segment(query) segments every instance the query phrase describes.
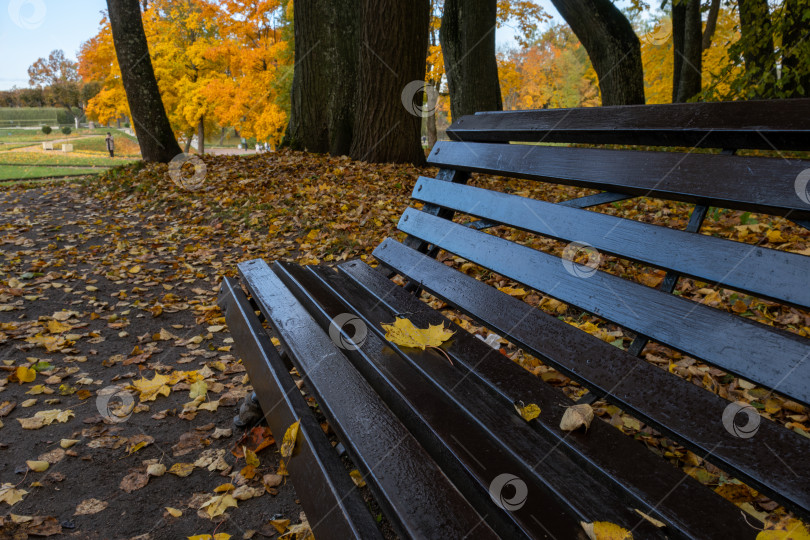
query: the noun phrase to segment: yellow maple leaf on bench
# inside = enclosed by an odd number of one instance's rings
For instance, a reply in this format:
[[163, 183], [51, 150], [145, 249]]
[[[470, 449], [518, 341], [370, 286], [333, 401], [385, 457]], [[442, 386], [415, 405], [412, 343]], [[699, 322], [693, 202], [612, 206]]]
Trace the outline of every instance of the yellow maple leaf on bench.
[[385, 339], [399, 346], [419, 348], [423, 350], [427, 347], [438, 347], [455, 333], [445, 328], [443, 324], [437, 325], [431, 325], [426, 329], [417, 328], [409, 319], [397, 317], [393, 324], [381, 324], [382, 328], [386, 331]]

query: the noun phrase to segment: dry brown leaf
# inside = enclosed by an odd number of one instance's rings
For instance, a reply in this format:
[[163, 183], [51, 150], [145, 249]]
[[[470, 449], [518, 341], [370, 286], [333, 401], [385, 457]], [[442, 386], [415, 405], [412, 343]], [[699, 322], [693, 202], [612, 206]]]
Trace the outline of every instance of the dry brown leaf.
[[564, 413], [560, 423], [560, 429], [564, 431], [572, 431], [584, 426], [587, 431], [594, 417], [594, 413], [592, 407], [587, 404], [580, 404], [568, 407]]

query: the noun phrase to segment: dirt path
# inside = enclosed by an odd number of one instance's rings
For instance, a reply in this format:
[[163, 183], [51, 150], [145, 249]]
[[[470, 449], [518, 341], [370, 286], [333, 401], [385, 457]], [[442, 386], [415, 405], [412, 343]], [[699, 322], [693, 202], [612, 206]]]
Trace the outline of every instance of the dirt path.
[[[238, 400], [246, 391], [244, 368], [230, 351], [229, 336], [214, 305], [220, 259], [193, 243], [175, 244], [171, 216], [141, 215], [99, 205], [80, 196], [69, 186], [0, 192], [0, 284], [0, 316], [0, 422], [0, 484], [28, 492], [12, 507], [0, 502], [0, 516], [17, 515], [48, 517], [44, 524], [62, 529], [59, 538], [126, 538], [175, 539], [197, 534], [227, 533], [238, 539], [250, 531], [275, 531], [267, 522], [273, 517], [300, 521], [291, 482], [265, 490], [261, 476], [276, 471], [279, 456], [274, 444], [259, 453], [259, 474], [250, 481], [237, 474], [246, 463], [230, 453], [239, 434], [227, 435]], [[245, 500], [212, 521], [199, 506], [215, 497], [217, 485], [243, 482], [261, 496]], [[143, 377], [150, 381], [158, 374], [176, 378], [179, 372], [197, 372], [166, 388], [171, 394], [140, 403], [135, 389], [119, 389]], [[131, 395], [138, 407], [121, 422], [99, 403], [98, 396], [118, 384], [120, 396]], [[167, 473], [139, 488], [150, 464], [197, 463], [190, 475], [182, 477]], [[34, 430], [22, 429], [20, 420], [48, 410], [72, 411], [74, 417]], [[36, 364], [39, 371], [32, 382], [1, 381], [19, 366]], [[208, 397], [193, 404], [190, 382], [204, 379]], [[0, 517], [0, 537], [6, 538], [29, 525], [14, 525]], [[52, 461], [46, 472], [32, 472], [26, 460]], [[79, 440], [66, 450], [59, 446], [62, 439]], [[165, 507], [181, 510], [182, 517], [172, 517]], [[84, 507], [98, 512], [83, 515]], [[72, 312], [67, 318], [57, 312]]]

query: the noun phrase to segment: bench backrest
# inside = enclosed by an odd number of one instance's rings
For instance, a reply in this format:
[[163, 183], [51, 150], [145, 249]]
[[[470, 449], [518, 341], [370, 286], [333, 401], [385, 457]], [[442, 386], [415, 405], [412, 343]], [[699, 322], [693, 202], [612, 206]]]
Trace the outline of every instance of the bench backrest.
[[[427, 161], [440, 169], [435, 178], [419, 177], [412, 196], [423, 206], [405, 210], [398, 227], [409, 235], [404, 246], [387, 239], [375, 252], [376, 259], [530, 351], [590, 389], [603, 388], [605, 351], [597, 348], [580, 358], [559, 360], [531, 345], [521, 322], [509, 319], [510, 298], [473, 298], [430, 273], [409, 248], [433, 254], [442, 249], [546, 295], [618, 325], [637, 336], [623, 355], [639, 356], [651, 340], [804, 405], [810, 404], [810, 340], [799, 333], [753, 321], [748, 310], [762, 299], [797, 310], [793, 328], [807, 333], [807, 310], [810, 306], [810, 256], [699, 233], [710, 207], [779, 216], [806, 228], [810, 222], [810, 160], [734, 155], [737, 150], [810, 151], [810, 98], [785, 101], [713, 103], [483, 113], [460, 118], [447, 131], [452, 141], [437, 142]], [[723, 467], [794, 509], [810, 512], [810, 469], [800, 453], [810, 450], [809, 440], [769, 422], [759, 437], [773, 436], [763, 447], [746, 439], [723, 440], [720, 414], [708, 428], [699, 419], [709, 411], [690, 411], [692, 404], [650, 400], [658, 393], [663, 396], [674, 375], [656, 368], [648, 372], [641, 368], [621, 383], [626, 394], [607, 397], [692, 449], [711, 450]], [[686, 228], [681, 230], [586, 210], [591, 207], [640, 196], [694, 204]], [[555, 204], [518, 195], [466, 185], [471, 172], [602, 190], [595, 194]], [[681, 276], [735, 292], [746, 307], [729, 311], [671, 294]], [[606, 271], [605, 256], [613, 256], [668, 272], [656, 289]], [[492, 234], [482, 231], [498, 225], [567, 243], [561, 257], [507, 239], [510, 233]], [[676, 152], [571, 146], [565, 144], [630, 145], [686, 147]], [[783, 468], [772, 452], [786, 463], [806, 463]], [[694, 149], [715, 148], [723, 151], [711, 153]], [[691, 416], [690, 422], [681, 422], [677, 415]], [[780, 243], [774, 232], [769, 246]]]

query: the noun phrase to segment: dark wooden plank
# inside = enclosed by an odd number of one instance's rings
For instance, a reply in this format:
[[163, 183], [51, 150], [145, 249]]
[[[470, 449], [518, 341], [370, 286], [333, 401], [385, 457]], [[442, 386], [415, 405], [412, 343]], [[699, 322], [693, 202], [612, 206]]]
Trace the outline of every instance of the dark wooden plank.
[[711, 206], [786, 216], [793, 220], [810, 219], [810, 206], [796, 195], [795, 185], [796, 177], [810, 166], [810, 161], [725, 155], [689, 154], [670, 152], [634, 152], [601, 149], [449, 142], [436, 143], [427, 162], [438, 167], [532, 179], [633, 195], [657, 197]]
[[[810, 402], [810, 339], [776, 329], [682, 298], [667, 294], [604, 272], [575, 264], [570, 265], [570, 273], [560, 258], [408, 208], [399, 222], [400, 229], [466, 259], [477, 263], [511, 279], [682, 351], [749, 380], [755, 381], [803, 403]], [[386, 241], [375, 250], [375, 254], [394, 247]]]
[[[668, 531], [675, 531], [687, 537], [749, 538], [755, 535], [740, 514], [739, 509], [690, 477], [685, 479], [682, 471], [668, 464], [636, 441], [604, 422], [594, 422], [587, 432], [564, 433], [558, 428], [568, 399], [562, 391], [549, 385], [453, 323], [361, 261], [350, 261], [339, 266], [339, 275], [324, 267], [313, 270], [339, 290], [350, 291], [359, 301], [352, 306], [368, 319], [392, 318], [395, 314], [407, 313], [409, 319], [422, 328], [432, 324], [444, 324], [456, 332], [452, 340], [445, 348], [457, 369], [464, 370], [464, 376], [478, 381], [507, 407], [518, 401], [537, 404], [543, 411], [532, 425], [555, 440], [561, 449], [580, 459], [585, 467], [590, 466], [594, 476], [627, 492], [635, 501], [627, 501], [628, 506], [653, 514], [668, 524]], [[702, 391], [694, 386], [686, 391], [684, 398]], [[355, 289], [362, 289], [366, 295], [354, 293]]]
[[[689, 233], [698, 233], [708, 212], [709, 208], [702, 205], [695, 205], [691, 214], [687, 225], [685, 231]], [[679, 272], [671, 270], [667, 272], [658, 288], [660, 290], [669, 293], [673, 292], [681, 275]], [[648, 337], [638, 333], [627, 349], [630, 354], [637, 356], [643, 351], [649, 341]]]
[[319, 405], [376, 495], [377, 500], [395, 526], [404, 536], [439, 536], [449, 538], [464, 538], [474, 529], [476, 537], [497, 538], [495, 534], [456, 489], [426, 452], [406, 429], [281, 281], [261, 259], [238, 264], [241, 276], [264, 315], [277, 332], [284, 347], [318, 399]]
[[241, 289], [235, 281], [225, 277], [222, 283], [218, 302], [225, 315], [229, 330], [234, 339], [235, 350], [245, 365], [272, 433], [283, 434], [288, 426], [300, 418], [298, 452], [288, 465], [302, 507], [310, 518], [310, 524], [316, 537], [340, 540], [351, 538], [382, 539], [381, 534], [364, 501], [295, 384]]
[[806, 120], [810, 115], [810, 99], [797, 99], [681, 104], [615, 106], [586, 108], [493, 112], [464, 116], [453, 123], [447, 131], [448, 136], [456, 140], [488, 142], [524, 141], [529, 142], [606, 144], [730, 148], [750, 148], [770, 150], [807, 150], [810, 146], [810, 130]]
[[803, 307], [810, 307], [810, 287], [805, 286], [810, 275], [810, 257], [668, 228], [597, 213], [568, 208], [542, 201], [468, 186], [449, 184], [420, 176], [413, 191], [413, 198], [427, 203], [436, 204], [492, 222], [503, 224], [562, 240], [587, 243], [603, 252], [646, 263], [687, 276], [776, 301]]
[[606, 192], [596, 194], [568, 200], [557, 203], [558, 205], [563, 206], [582, 209], [600, 205], [629, 199], [630, 197], [625, 194]]
[[[401, 348], [385, 340], [381, 323], [393, 322], [393, 318], [370, 319], [352, 309], [355, 302], [363, 302], [367, 295], [354, 296], [346, 289], [334, 290], [311, 269], [292, 265], [283, 265], [275, 270], [322, 327], [329, 327], [334, 319], [348, 312], [366, 331], [361, 347], [353, 347], [344, 353], [408, 429], [429, 452], [445, 473], [501, 537], [510, 538], [527, 535], [531, 537], [573, 537], [581, 532], [580, 522], [609, 521], [643, 529], [642, 537], [661, 537], [661, 533], [624, 506], [609, 489], [600, 484], [518, 417], [513, 407], [494, 402], [492, 397], [435, 351]], [[526, 504], [508, 511], [494, 505], [489, 488], [496, 477], [505, 472], [514, 475], [526, 486]], [[534, 470], [539, 456], [547, 456], [545, 461], [554, 463], [553, 470]], [[347, 341], [355, 331], [354, 323], [344, 337]]]
[[[746, 438], [736, 436], [723, 424], [723, 413], [730, 403], [721, 398], [602, 341], [491, 287], [412, 250], [388, 238], [374, 253], [375, 258], [421, 284], [425, 289], [459, 309], [589, 388], [605, 395], [607, 399], [682, 443], [700, 455], [805, 516], [810, 516], [810, 463], [806, 458], [810, 449], [810, 440], [763, 418], [753, 436]], [[718, 327], [719, 334], [733, 347], [733, 339]], [[542, 274], [542, 266], [535, 265], [532, 272]], [[655, 315], [650, 321], [664, 325]], [[805, 379], [807, 369], [804, 365], [800, 373]], [[581, 280], [583, 286], [594, 278]], [[486, 250], [486, 245], [479, 245], [479, 249]]]

